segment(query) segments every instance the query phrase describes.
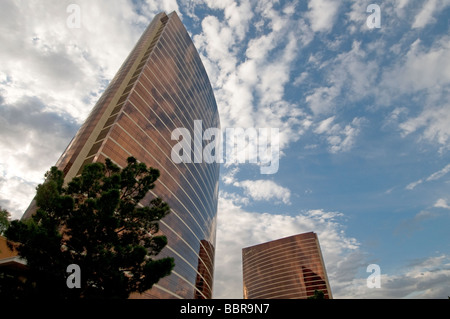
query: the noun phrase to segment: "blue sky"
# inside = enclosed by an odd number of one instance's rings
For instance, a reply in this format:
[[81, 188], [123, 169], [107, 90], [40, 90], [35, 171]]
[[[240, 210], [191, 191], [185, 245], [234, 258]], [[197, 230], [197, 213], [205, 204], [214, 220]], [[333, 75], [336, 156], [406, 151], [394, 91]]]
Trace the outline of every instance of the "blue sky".
[[[450, 293], [450, 156], [450, 41], [449, 30], [450, 0], [333, 1], [329, 0], [292, 1], [213, 0], [119, 1], [9, 1], [3, 1], [0, 17], [0, 137], [0, 205], [20, 217], [47, 169], [55, 163], [145, 28], [157, 12], [177, 10], [199, 51], [212, 83], [221, 116], [222, 128], [279, 128], [281, 154], [279, 171], [272, 175], [261, 175], [257, 164], [222, 165], [219, 203], [215, 287], [215, 298], [242, 298], [241, 249], [247, 246], [303, 232], [315, 231], [319, 237], [334, 296], [339, 298], [446, 298]], [[73, 2], [81, 7], [82, 28], [68, 29], [66, 8]], [[368, 264], [377, 263], [381, 269], [381, 289], [369, 289], [366, 284]], [[381, 27], [372, 29], [366, 25], [368, 4], [380, 5]]]

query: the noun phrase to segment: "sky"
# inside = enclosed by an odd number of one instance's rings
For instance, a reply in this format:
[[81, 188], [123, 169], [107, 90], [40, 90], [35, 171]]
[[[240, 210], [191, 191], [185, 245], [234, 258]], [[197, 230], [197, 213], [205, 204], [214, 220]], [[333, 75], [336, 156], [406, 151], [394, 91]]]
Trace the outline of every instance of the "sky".
[[[10, 211], [14, 218], [20, 218], [47, 170], [54, 165], [146, 27], [157, 13], [177, 11], [199, 52], [210, 79], [219, 109], [222, 128], [278, 128], [280, 149], [279, 170], [274, 174], [261, 174], [258, 164], [223, 164], [221, 168], [214, 291], [214, 298], [242, 298], [242, 248], [291, 235], [312, 231], [318, 235], [334, 298], [446, 298], [450, 293], [450, 140], [450, 0], [409, 0], [357, 1], [311, 0], [307, 1], [229, 0], [132, 0], [21, 0], [2, 0], [0, 14], [0, 164], [0, 206]], [[367, 281], [372, 274], [367, 268], [373, 263], [380, 267], [380, 288], [369, 288]], [[68, 9], [72, 3], [78, 6], [81, 19], [79, 28], [69, 27], [73, 11]], [[366, 9], [370, 4], [378, 4], [379, 12]]]

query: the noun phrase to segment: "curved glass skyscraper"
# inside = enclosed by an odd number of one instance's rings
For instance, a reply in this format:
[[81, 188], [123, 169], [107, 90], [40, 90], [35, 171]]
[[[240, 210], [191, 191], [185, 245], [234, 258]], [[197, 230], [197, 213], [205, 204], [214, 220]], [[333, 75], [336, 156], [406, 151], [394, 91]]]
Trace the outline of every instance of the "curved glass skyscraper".
[[316, 290], [324, 292], [324, 299], [331, 299], [332, 295], [320, 246], [317, 234], [313, 232], [309, 232], [272, 241], [245, 248], [242, 250], [243, 268], [243, 277], [244, 299], [306, 299], [313, 296]]
[[[203, 128], [220, 128], [219, 116], [213, 92], [207, 75], [198, 53], [177, 14], [174, 12], [168, 15], [161, 13], [156, 16], [95, 106], [89, 116], [56, 164], [64, 173], [67, 182], [79, 174], [85, 164], [102, 161], [109, 158], [122, 167], [126, 166], [127, 157], [132, 156], [152, 167], [159, 169], [161, 174], [154, 190], [147, 195], [142, 204], [146, 204], [155, 196], [159, 196], [171, 206], [171, 213], [161, 221], [161, 229], [168, 239], [168, 245], [160, 255], [174, 257], [176, 266], [171, 275], [163, 279], [151, 290], [135, 298], [211, 298], [212, 294], [218, 190], [219, 163], [174, 163], [171, 157], [172, 148], [177, 142], [171, 139], [172, 132], [178, 128], [186, 128], [194, 137], [194, 121], [202, 121]], [[25, 218], [32, 213], [31, 207], [25, 214]]]

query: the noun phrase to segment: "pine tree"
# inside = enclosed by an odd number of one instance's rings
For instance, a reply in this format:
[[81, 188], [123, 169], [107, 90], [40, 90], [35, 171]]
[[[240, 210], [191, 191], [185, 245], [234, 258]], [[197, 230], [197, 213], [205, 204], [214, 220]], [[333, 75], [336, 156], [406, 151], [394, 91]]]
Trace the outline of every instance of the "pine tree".
[[[158, 170], [137, 162], [135, 158], [129, 157], [127, 166], [121, 169], [108, 159], [104, 163], [94, 163], [85, 166], [81, 175], [64, 186], [63, 173], [54, 166], [46, 175], [46, 181], [37, 187], [36, 201], [38, 209], [31, 219], [20, 221], [13, 221], [6, 232], [6, 236], [16, 248], [20, 256], [26, 260], [28, 269], [26, 282], [18, 288], [23, 296], [43, 298], [128, 298], [131, 293], [137, 292], [141, 293], [149, 289], [162, 278], [170, 274], [174, 266], [173, 258], [155, 258], [167, 244], [167, 238], [159, 233], [159, 221], [170, 212], [169, 206], [160, 198], [154, 198], [147, 207], [139, 204], [154, 186], [160, 175]], [[78, 265], [80, 270], [80, 288], [68, 288], [68, 265]]]

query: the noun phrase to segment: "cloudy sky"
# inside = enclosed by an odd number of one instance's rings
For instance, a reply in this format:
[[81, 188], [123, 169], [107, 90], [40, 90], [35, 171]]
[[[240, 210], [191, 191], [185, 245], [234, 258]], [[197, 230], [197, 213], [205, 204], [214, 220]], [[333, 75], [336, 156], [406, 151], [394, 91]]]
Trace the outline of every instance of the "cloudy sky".
[[[280, 164], [277, 174], [262, 175], [257, 164], [223, 165], [221, 175], [214, 297], [219, 298], [242, 298], [241, 248], [299, 233], [313, 231], [318, 234], [334, 298], [446, 298], [450, 293], [450, 41], [449, 31], [450, 0], [411, 0], [355, 1], [311, 0], [307, 1], [229, 0], [98, 0], [94, 1], [28, 0], [2, 0], [0, 14], [0, 175], [0, 205], [19, 218], [28, 205], [45, 172], [55, 163], [154, 15], [161, 11], [177, 10], [199, 51], [212, 83], [221, 116], [222, 128], [278, 128], [280, 133]], [[368, 264], [378, 264], [381, 270], [381, 288], [368, 289]], [[371, 3], [380, 5], [381, 28], [369, 28], [367, 18], [373, 13], [365, 11]], [[67, 22], [71, 15], [69, 4], [77, 4], [81, 10], [81, 28], [69, 28]]]

